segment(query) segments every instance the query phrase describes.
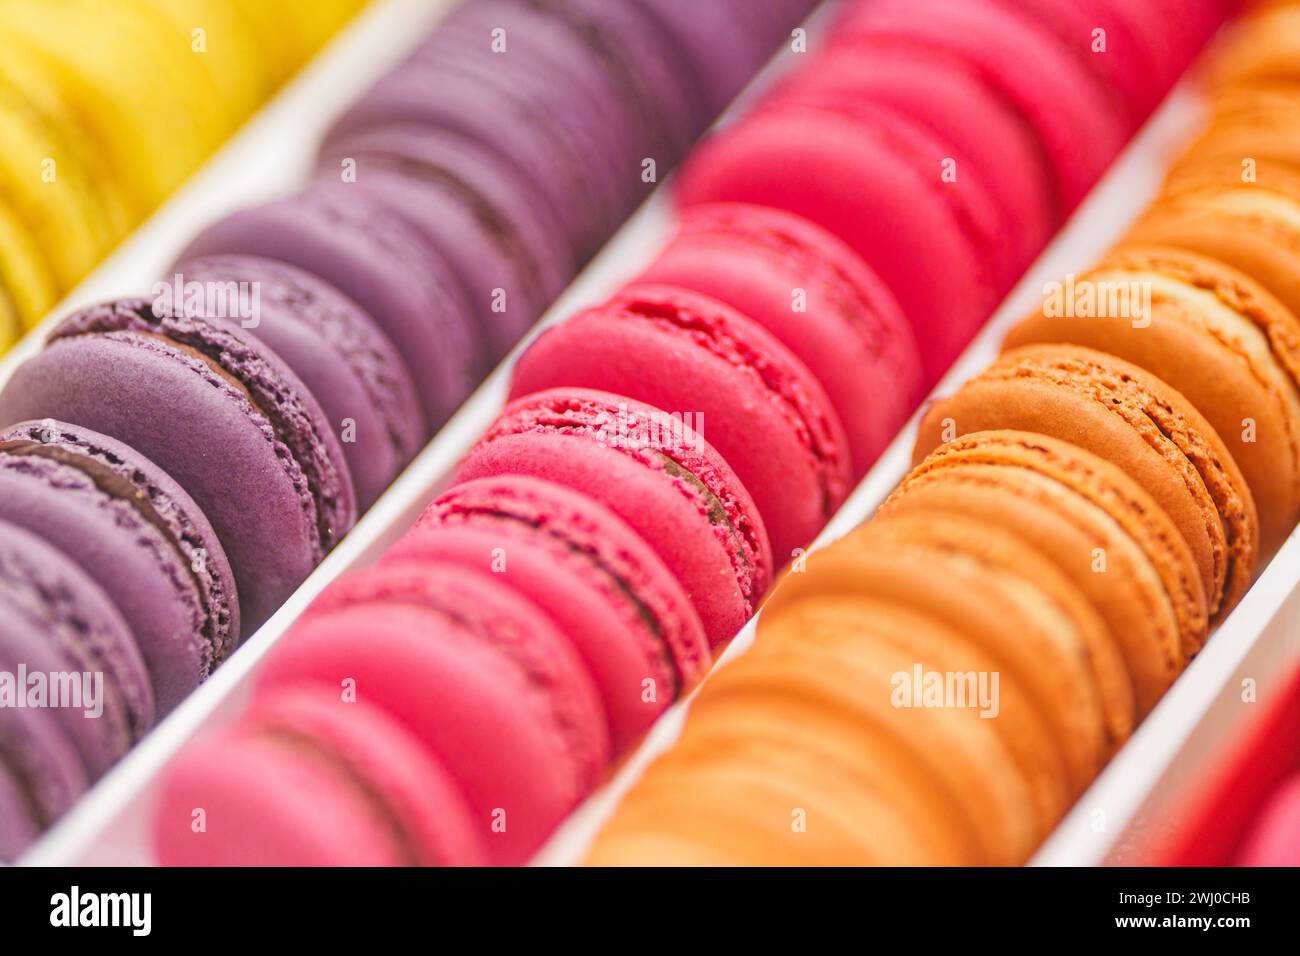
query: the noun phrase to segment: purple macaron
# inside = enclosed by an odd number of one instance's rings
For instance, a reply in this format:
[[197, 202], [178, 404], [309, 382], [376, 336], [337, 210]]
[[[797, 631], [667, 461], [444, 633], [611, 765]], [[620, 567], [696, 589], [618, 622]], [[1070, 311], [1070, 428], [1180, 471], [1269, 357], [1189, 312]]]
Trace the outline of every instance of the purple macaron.
[[[0, 863], [15, 860], [49, 826], [64, 814], [89, 785], [86, 770], [75, 746], [59, 724], [56, 712], [50, 709], [0, 707]], [[0, 623], [0, 670], [14, 674], [19, 662], [6, 637], [7, 627]]]
[[356, 519], [354, 490], [342, 449], [308, 388], [271, 350], [246, 333], [220, 321], [156, 315], [149, 299], [125, 299], [85, 309], [64, 320], [52, 333], [44, 351], [17, 369], [0, 397], [0, 422], [8, 423], [49, 418], [97, 431], [133, 448], [172, 477], [194, 499], [215, 530], [234, 572], [245, 634], [263, 622], [306, 577]]
[[473, 3], [461, 6], [402, 64], [375, 84], [337, 122], [325, 139], [327, 150], [343, 136], [364, 128], [408, 122], [453, 131], [480, 143], [513, 166], [521, 177], [529, 178], [561, 224], [577, 262], [584, 262], [604, 241], [625, 212], [628, 179], [622, 168], [633, 160], [627, 142], [617, 134], [618, 107], [600, 68], [584, 51], [580, 40], [561, 21], [530, 5], [511, 5], [498, 25], [492, 5]]
[[689, 65], [694, 82], [701, 92], [709, 115], [716, 115], [734, 98], [803, 17], [817, 5], [817, 0], [697, 0], [633, 0], [633, 4], [641, 6], [658, 18], [680, 47]]
[[481, 144], [451, 131], [410, 123], [366, 129], [339, 139], [322, 154], [320, 178], [354, 177], [357, 188], [368, 190], [406, 218], [449, 263], [463, 283], [483, 339], [493, 360], [505, 354], [547, 308], [575, 272], [575, 263], [552, 210], [529, 180]]
[[357, 303], [387, 335], [408, 363], [430, 429], [439, 427], [477, 385], [486, 363], [463, 287], [447, 265], [416, 230], [378, 198], [352, 184], [318, 182], [291, 198], [237, 212], [207, 228], [190, 243], [178, 262], [220, 254], [242, 253], [286, 262], [324, 280]]
[[112, 438], [72, 425], [49, 420], [25, 423], [0, 432], [0, 519], [28, 530], [67, 555], [105, 591], [129, 626], [150, 674], [158, 716], [165, 715], [235, 648], [239, 635], [239, 605], [232, 571], [213, 529], [190, 496], [153, 462]]
[[[150, 678], [128, 626], [107, 595], [66, 555], [30, 532], [6, 522], [0, 522], [0, 673], [5, 674], [5, 707], [0, 707], [0, 720], [9, 721], [8, 709], [39, 709], [50, 714], [77, 752], [88, 780], [97, 779], [153, 725], [154, 707]], [[33, 698], [43, 683], [45, 696]]]
[[[323, 280], [289, 264], [261, 257], [235, 254], [206, 257], [179, 263], [173, 273], [182, 289], [221, 290], [227, 294], [188, 298], [178, 310], [173, 294], [173, 311], [236, 322], [277, 354], [295, 372], [316, 398], [341, 444], [355, 484], [359, 511], [367, 509], [417, 453], [429, 433], [409, 370], [391, 341], [361, 307]], [[244, 282], [257, 316], [249, 318], [221, 305], [228, 302]]]

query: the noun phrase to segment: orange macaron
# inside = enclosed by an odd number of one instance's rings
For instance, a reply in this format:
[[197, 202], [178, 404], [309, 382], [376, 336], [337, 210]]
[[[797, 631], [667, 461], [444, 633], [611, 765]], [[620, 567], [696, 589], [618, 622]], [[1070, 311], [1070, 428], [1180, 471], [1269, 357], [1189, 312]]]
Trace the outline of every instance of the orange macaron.
[[1260, 530], [1253, 497], [1232, 456], [1210, 424], [1180, 393], [1143, 369], [1108, 354], [1073, 345], [1030, 345], [1005, 352], [992, 366], [949, 397], [934, 403], [922, 418], [913, 455], [917, 462], [945, 441], [963, 434], [996, 429], [1016, 429], [1063, 439], [1116, 465], [1147, 491], [1173, 521], [1196, 558], [1211, 615], [1225, 614], [1244, 594], [1253, 576]]
[[1300, 519], [1300, 320], [1249, 276], [1204, 256], [1170, 247], [1121, 246], [1075, 284], [1107, 289], [1136, 288], [1147, 290], [1149, 312], [1138, 319], [1092, 312], [1066, 315], [1035, 312], [1009, 333], [1004, 346], [1014, 349], [1032, 343], [1069, 342], [1110, 353], [1143, 368], [1182, 394], [1207, 419], [1238, 465], [1255, 499], [1260, 527], [1259, 557], [1269, 557]]

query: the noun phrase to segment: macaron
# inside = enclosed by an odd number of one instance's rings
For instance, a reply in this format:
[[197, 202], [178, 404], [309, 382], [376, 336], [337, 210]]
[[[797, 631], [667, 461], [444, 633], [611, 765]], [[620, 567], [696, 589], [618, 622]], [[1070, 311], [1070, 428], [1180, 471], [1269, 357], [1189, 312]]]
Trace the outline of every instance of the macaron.
[[[1081, 708], [1090, 715], [1088, 722], [1096, 721], [1099, 706], [1103, 737], [1101, 759], [1108, 760], [1131, 735], [1135, 722], [1134, 689], [1118, 642], [1084, 591], [1046, 555], [1021, 536], [981, 514], [957, 515], [948, 510], [928, 511], [917, 507], [876, 515], [859, 534], [874, 547], [925, 554], [959, 555], [962, 561], [974, 562], [1006, 579], [1000, 584], [1015, 592], [1012, 600], [1031, 615], [1038, 630], [1065, 636], [1064, 642], [1051, 648], [1052, 654], [1068, 650], [1062, 670], [1071, 672], [1092, 698]], [[1087, 674], [1080, 678], [1080, 663]]]
[[1140, 484], [1172, 519], [1196, 557], [1212, 618], [1223, 616], [1239, 601], [1252, 580], [1259, 544], [1259, 525], [1253, 497], [1233, 458], [1212, 427], [1180, 393], [1138, 367], [1107, 354], [1076, 346], [1054, 344], [1027, 346], [1006, 352], [985, 372], [965, 384], [956, 394], [933, 404], [922, 418], [913, 457], [917, 463], [947, 439], [971, 432], [1010, 429], [1041, 433], [1075, 444], [1115, 464]]
[[1126, 141], [1125, 121], [1112, 109], [1103, 83], [1060, 43], [1051, 30], [1020, 10], [996, 0], [890, 0], [850, 7], [837, 27], [835, 39], [874, 35], [954, 54], [978, 70], [983, 80], [1016, 108], [1039, 142], [1055, 185], [1057, 215], [1064, 217], [1075, 208]]
[[804, 365], [760, 325], [716, 299], [667, 286], [635, 285], [623, 289], [614, 299], [544, 331], [517, 361], [511, 386], [512, 399], [553, 387], [570, 386], [602, 390], [637, 400], [673, 415], [684, 415], [732, 468], [754, 501], [769, 536], [777, 568], [790, 559], [795, 549], [808, 545], [849, 491], [851, 466], [845, 431], [822, 387]]
[[1268, 799], [1238, 852], [1235, 863], [1240, 866], [1300, 867], [1300, 774], [1292, 773]]
[[1207, 73], [1211, 83], [1219, 87], [1238, 84], [1278, 81], [1300, 82], [1300, 9], [1293, 5], [1279, 5], [1274, 7], [1255, 10], [1232, 25], [1209, 60]]
[[1014, 107], [984, 82], [978, 71], [958, 57], [939, 49], [928, 49], [882, 36], [865, 36], [837, 43], [818, 54], [816, 69], [792, 71], [776, 85], [771, 95], [776, 99], [789, 92], [862, 101], [899, 112], [925, 127], [939, 141], [951, 144], [958, 178], [968, 162], [995, 202], [1006, 243], [1014, 250], [1013, 265], [1022, 268], [1036, 257], [1057, 225], [1050, 175], [1035, 137]]
[[813, 223], [780, 209], [739, 203], [717, 203], [685, 208], [674, 238], [637, 281], [689, 289], [710, 296], [759, 323], [807, 366], [824, 388], [844, 428], [851, 453], [854, 477], [864, 475], [920, 401], [921, 372], [917, 344], [906, 317], [889, 289], [846, 245]]
[[[54, 711], [47, 709], [6, 707], [0, 710], [0, 862], [13, 862], [50, 826], [63, 815], [88, 786], [87, 772], [74, 744], [61, 727]], [[22, 647], [12, 647], [6, 635], [7, 628], [0, 624], [0, 665], [13, 673], [20, 663], [31, 663]]]
[[1188, 155], [1234, 158], [1243, 166], [1255, 166], [1266, 160], [1285, 164], [1293, 179], [1300, 162], [1300, 136], [1296, 130], [1296, 119], [1300, 112], [1300, 90], [1294, 83], [1262, 82], [1215, 91], [1209, 98], [1210, 121], [1201, 134], [1187, 149]]
[[[1096, 506], [1144, 552], [1163, 585], [1163, 594], [1152, 595], [1160, 603], [1167, 603], [1177, 620], [1178, 646], [1169, 648], [1169, 681], [1179, 673], [1192, 652], [1204, 644], [1208, 628], [1208, 608], [1200, 567], [1191, 549], [1173, 521], [1136, 480], [1110, 462], [1085, 449], [1052, 436], [1013, 430], [997, 430], [964, 434], [941, 444], [908, 475], [907, 482], [960, 465], [1001, 466], [1029, 471], [1058, 484]], [[1098, 568], [1109, 568], [1109, 552], [1089, 554]]]
[[1012, 349], [1029, 343], [1070, 342], [1115, 355], [1141, 367], [1183, 394], [1208, 420], [1232, 454], [1255, 498], [1260, 526], [1259, 554], [1262, 559], [1273, 553], [1300, 519], [1300, 379], [1300, 320], [1248, 275], [1206, 257], [1172, 247], [1122, 246], [1108, 254], [1098, 266], [1075, 282], [1076, 289], [1140, 294], [1132, 302], [1139, 306], [1144, 289], [1150, 300], [1149, 315], [1112, 315], [1099, 295], [1093, 308], [1063, 308], [1046, 304], [1009, 332], [1005, 345]]
[[705, 0], [685, 6], [676, 0], [639, 0], [639, 4], [661, 21], [685, 56], [692, 80], [690, 85], [700, 93], [707, 116], [712, 117], [730, 103], [798, 22], [816, 6], [815, 0], [771, 0], [743, 6], [729, 0]]
[[359, 305], [389, 337], [409, 366], [429, 428], [436, 429], [451, 415], [478, 382], [485, 359], [463, 287], [448, 265], [409, 223], [380, 200], [354, 184], [316, 183], [293, 197], [231, 214], [199, 233], [179, 258], [178, 262], [219, 254], [253, 255], [288, 263], [323, 279]]
[[[1111, 640], [1119, 650], [1134, 705], [1133, 720], [1144, 718], [1171, 684], [1185, 659], [1180, 642], [1180, 622], [1157, 560], [1099, 504], [1049, 476], [1013, 464], [967, 461], [936, 468], [919, 469], [908, 476], [880, 507], [878, 514], [882, 518], [914, 511], [960, 519], [976, 515], [1019, 537], [1029, 550], [1051, 560], [1102, 618]], [[1122, 722], [1111, 722], [1112, 738], [1121, 739]], [[1100, 686], [1115, 686], [1102, 672], [1097, 678]], [[1105, 659], [1099, 655], [1093, 667]], [[1042, 580], [1049, 575], [1036, 571]]]
[[512, 866], [524, 862], [569, 810], [594, 787], [608, 760], [607, 724], [596, 688], [575, 649], [535, 607], [490, 573], [447, 562], [393, 562], [341, 579], [325, 591], [277, 648], [260, 673], [258, 693], [291, 684], [324, 685], [334, 694], [354, 689], [356, 697], [385, 711], [443, 763], [466, 797], [474, 830], [486, 841], [490, 862]]
[[572, 644], [589, 671], [605, 710], [613, 755], [624, 753], [672, 702], [688, 693], [705, 674], [712, 660], [704, 630], [686, 592], [656, 553], [623, 521], [590, 497], [553, 483], [524, 476], [506, 475], [455, 484], [437, 499], [404, 537], [385, 553], [382, 562], [430, 561], [463, 565], [477, 571], [489, 571], [536, 606]]
[[[1045, 596], [1005, 569], [1019, 542], [997, 542], [996, 533], [983, 539], [1002, 552], [998, 559], [985, 560], [980, 552], [954, 544], [952, 534], [946, 546], [932, 537], [916, 538], [876, 531], [869, 522], [833, 548], [810, 555], [804, 573], [788, 575], [777, 587], [764, 611], [779, 619], [785, 609], [802, 602], [826, 599], [828, 616], [841, 595], [895, 604], [938, 620], [955, 635], [953, 652], [970, 653], [966, 665], [940, 668], [946, 671], [1000, 673], [1002, 696], [995, 723], [1005, 733], [1015, 763], [1031, 790], [1041, 834], [1049, 829], [1100, 768], [1105, 747], [1105, 718], [1101, 692], [1089, 668], [1087, 645], [1075, 619], [1051, 611]], [[920, 635], [912, 642], [921, 661], [927, 660]]]
[[156, 713], [162, 717], [197, 686], [236, 647], [240, 634], [240, 610], [233, 573], [214, 530], [192, 499], [170, 476], [130, 447], [90, 430], [50, 420], [24, 423], [0, 432], [0, 519], [30, 532], [69, 556], [107, 595], [130, 629], [150, 676]]
[[[158, 286], [171, 292], [174, 313], [225, 320], [239, 325], [275, 352], [304, 383], [316, 399], [340, 443], [355, 485], [358, 509], [367, 510], [418, 451], [428, 433], [411, 374], [391, 340], [355, 302], [318, 277], [281, 261], [234, 253], [178, 262], [170, 282], [165, 280]], [[188, 297], [189, 283], [200, 283], [199, 289], [212, 295]], [[245, 303], [255, 315], [238, 314]]]
[[[1147, 3], [1127, 4], [1118, 0], [997, 0], [1008, 8], [1053, 33], [1063, 49], [1100, 82], [1115, 110], [1126, 119], [1129, 131], [1141, 124], [1169, 87], [1170, 73], [1152, 68], [1152, 62], [1159, 62], [1151, 23], [1138, 23], [1143, 14], [1125, 13], [1123, 8], [1136, 7], [1148, 11], [1157, 5]], [[1193, 0], [1192, 6], [1210, 6], [1200, 0]]]
[[683, 207], [714, 202], [739, 202], [777, 207], [810, 220], [843, 240], [880, 276], [898, 300], [913, 327], [920, 349], [926, 386], [936, 381], [991, 311], [1007, 276], [990, 241], [996, 217], [978, 212], [996, 207], [973, 171], [954, 182], [944, 182], [944, 163], [952, 150], [904, 115], [848, 101], [802, 97], [777, 100], [702, 143], [680, 173], [676, 196]]
[[514, 166], [518, 174], [532, 182], [554, 211], [577, 263], [585, 262], [627, 211], [640, 169], [619, 170], [631, 158], [627, 141], [617, 138], [618, 106], [607, 75], [580, 35], [563, 19], [536, 5], [461, 4], [401, 66], [383, 77], [341, 116], [325, 137], [326, 150], [342, 136], [364, 128], [399, 123], [416, 123], [470, 138]]
[[1281, 190], [1271, 184], [1238, 182], [1211, 185], [1199, 190], [1182, 191], [1156, 202], [1128, 234], [1124, 244], [1178, 247], [1213, 258], [1250, 276], [1277, 298], [1294, 314], [1300, 315], [1300, 217], [1300, 191]]
[[356, 509], [352, 483], [340, 444], [307, 387], [268, 348], [226, 322], [157, 315], [148, 299], [124, 299], [85, 309], [66, 318], [52, 333], [45, 350], [16, 370], [0, 397], [0, 422], [18, 422], [48, 418], [104, 434], [127, 445], [171, 476], [194, 500], [215, 530], [231, 566], [237, 586], [243, 631], [248, 633], [262, 623], [302, 581], [355, 521]]
[[[808, 863], [847, 865], [927, 863], [963, 847], [963, 862], [1014, 865], [1026, 859], [1044, 830], [1032, 787], [1015, 762], [1006, 715], [981, 720], [975, 707], [899, 707], [898, 673], [909, 677], [920, 660], [929, 668], [992, 666], [943, 623], [911, 608], [861, 597], [824, 599], [786, 604], [782, 613], [760, 617], [760, 637], [746, 653], [712, 677], [695, 699], [679, 745], [665, 753], [630, 792], [598, 838], [588, 862], [636, 864], [648, 846], [652, 861], [683, 846], [707, 848], [715, 863], [774, 865]], [[945, 817], [965, 839], [926, 840], [920, 831], [920, 814]], [[1026, 722], [1021, 743], [1042, 739], [1040, 721]], [[766, 715], [787, 717], [788, 731], [772, 731]], [[912, 798], [899, 800], [899, 783], [913, 782]], [[619, 853], [620, 844], [630, 838], [639, 855]]]
[[467, 801], [444, 766], [407, 730], [366, 698], [345, 702], [329, 689], [288, 687], [258, 698], [239, 722], [208, 735], [174, 759], [163, 772], [158, 806], [153, 819], [153, 847], [162, 866], [479, 866], [487, 861], [486, 840], [473, 824]]
[[623, 395], [576, 387], [560, 387], [527, 392], [512, 402], [457, 468], [455, 482], [506, 475], [524, 475], [568, 486], [611, 510], [647, 543], [677, 578], [698, 613], [710, 646], [717, 647], [729, 641], [756, 610], [774, 574], [773, 553], [759, 509], [728, 461], [683, 418]]
[[507, 353], [560, 292], [576, 270], [566, 242], [556, 242], [562, 227], [534, 185], [498, 156], [476, 142], [450, 131], [409, 124], [366, 129], [333, 142], [321, 160], [320, 177], [353, 176], [358, 187], [373, 193], [406, 219], [453, 268], [463, 285], [481, 336], [493, 360]]
[[154, 703], [149, 676], [127, 624], [107, 596], [71, 559], [33, 534], [7, 522], [0, 522], [0, 651], [10, 675], [26, 670], [25, 684], [11, 683], [10, 693], [23, 695], [22, 705], [48, 712], [77, 753], [87, 780], [97, 780], [153, 725]]

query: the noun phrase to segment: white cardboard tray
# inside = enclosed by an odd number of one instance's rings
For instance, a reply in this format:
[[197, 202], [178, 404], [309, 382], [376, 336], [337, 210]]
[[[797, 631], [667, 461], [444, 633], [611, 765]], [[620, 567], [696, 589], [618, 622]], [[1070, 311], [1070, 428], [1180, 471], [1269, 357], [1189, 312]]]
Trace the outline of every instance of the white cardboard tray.
[[[148, 833], [158, 772], [187, 741], [233, 718], [246, 700], [251, 676], [263, 658], [318, 593], [341, 573], [371, 562], [402, 533], [445, 484], [451, 469], [499, 412], [508, 388], [508, 370], [525, 341], [496, 370], [303, 585], [225, 664], [91, 790], [20, 862], [26, 865], [149, 865]], [[79, 305], [148, 288], [196, 231], [228, 211], [291, 191], [309, 172], [320, 133], [346, 104], [401, 57], [449, 7], [452, 0], [378, 0], [53, 313], [41, 331]], [[1092, 864], [1119, 857], [1129, 825], [1158, 810], [1204, 749], [1199, 743], [1242, 667], [1263, 682], [1283, 658], [1294, 657], [1300, 606], [1300, 542], [1292, 538], [1203, 652], [1044, 846], [1034, 862], [1045, 865]], [[1199, 122], [1196, 94], [1180, 87], [1143, 130], [934, 391], [946, 395], [990, 362], [1008, 326], [1037, 306], [1044, 283], [1084, 269], [1117, 239], [1154, 194], [1169, 160]], [[671, 232], [671, 209], [662, 189], [637, 212], [545, 315], [540, 328], [608, 295], [649, 261]], [[603, 820], [650, 760], [674, 741], [690, 702], [685, 700], [670, 710], [604, 787], [578, 808], [536, 857], [538, 866], [578, 862]], [[914, 417], [818, 538], [816, 548], [845, 534], [871, 513], [907, 471], [916, 423]], [[0, 363], [0, 388], [17, 364], [36, 353], [43, 335], [31, 336]], [[752, 621], [729, 647], [719, 667], [744, 651], [755, 632]]]

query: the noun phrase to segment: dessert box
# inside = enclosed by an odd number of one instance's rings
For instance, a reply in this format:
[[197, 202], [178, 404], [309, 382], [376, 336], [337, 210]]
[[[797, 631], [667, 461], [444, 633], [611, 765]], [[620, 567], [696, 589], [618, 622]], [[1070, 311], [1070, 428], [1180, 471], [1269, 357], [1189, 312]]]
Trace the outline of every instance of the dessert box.
[[[1269, 783], [1256, 769], [1282, 763], [1281, 753], [1300, 760], [1300, 679], [1281, 693], [1282, 675], [1300, 654], [1296, 623], [1300, 613], [1300, 543], [1293, 535], [1197, 659], [1037, 854], [1034, 864], [1223, 862], [1232, 826], [1239, 828]], [[158, 773], [187, 741], [231, 719], [242, 708], [257, 666], [317, 594], [341, 573], [373, 562], [411, 523], [446, 483], [453, 467], [502, 408], [514, 359], [527, 345], [528, 338], [514, 350], [284, 606], [114, 769], [19, 862], [31, 865], [148, 865], [151, 861], [148, 837]], [[145, 226], [53, 312], [54, 318], [89, 302], [147, 287], [196, 230], [232, 209], [261, 201], [300, 183], [311, 166], [319, 136], [356, 93], [396, 62], [451, 4], [449, 0], [381, 0], [359, 18]], [[1155, 192], [1170, 161], [1198, 127], [1202, 108], [1191, 81], [1184, 81], [1137, 136], [933, 392], [943, 396], [989, 363], [1008, 327], [1038, 305], [1045, 284], [1083, 270], [1115, 242]], [[672, 219], [670, 192], [661, 189], [631, 218], [545, 315], [542, 326], [599, 301], [647, 264], [669, 235]], [[539, 866], [576, 863], [621, 794], [675, 737], [690, 700], [672, 708], [606, 784], [575, 812], [534, 859]], [[814, 543], [815, 548], [837, 539], [869, 516], [907, 471], [917, 418], [913, 418]], [[1282, 693], [1284, 699], [1253, 723], [1240, 710], [1240, 680], [1255, 679], [1261, 700]], [[0, 362], [0, 384], [38, 347], [39, 331]], [[719, 666], [743, 652], [755, 631], [752, 620], [730, 645]], [[1291, 736], [1259, 729], [1264, 721], [1288, 725]], [[771, 71], [755, 80], [750, 94], [771, 81]], [[809, 30], [813, 38], [829, 12], [825, 8]], [[1233, 755], [1216, 763], [1209, 756], [1216, 747]], [[1219, 849], [1220, 858], [1194, 856]]]

